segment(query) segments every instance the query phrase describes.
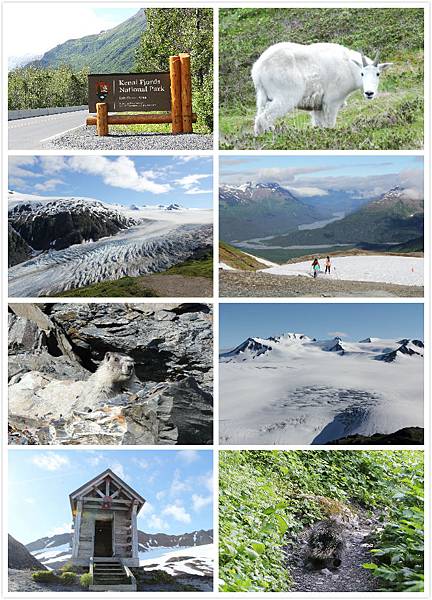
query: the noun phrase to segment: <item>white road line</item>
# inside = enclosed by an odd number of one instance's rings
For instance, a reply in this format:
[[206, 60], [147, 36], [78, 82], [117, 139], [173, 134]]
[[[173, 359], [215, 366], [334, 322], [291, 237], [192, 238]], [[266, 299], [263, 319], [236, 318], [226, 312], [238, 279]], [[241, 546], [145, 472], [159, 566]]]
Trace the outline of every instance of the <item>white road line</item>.
[[60, 137], [65, 134], [69, 132], [85, 126], [85, 124], [77, 126], [74, 127], [61, 132], [49, 137], [39, 140], [40, 143], [48, 141]]

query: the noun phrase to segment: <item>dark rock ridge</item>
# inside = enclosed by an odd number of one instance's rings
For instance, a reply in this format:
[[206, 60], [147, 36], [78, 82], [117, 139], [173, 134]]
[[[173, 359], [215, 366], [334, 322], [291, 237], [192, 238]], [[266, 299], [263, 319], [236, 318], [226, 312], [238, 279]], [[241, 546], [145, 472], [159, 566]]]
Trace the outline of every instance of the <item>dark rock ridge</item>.
[[34, 250], [13, 227], [9, 222], [8, 227], [8, 267], [11, 267], [27, 260], [33, 256]]
[[260, 342], [253, 338], [247, 338], [244, 342], [232, 350], [231, 351], [220, 354], [220, 358], [228, 358], [237, 356], [245, 352], [250, 353], [254, 358], [272, 350], [272, 346]]
[[[212, 316], [210, 306], [202, 304], [186, 303], [181, 304], [79, 304], [11, 305], [9, 316], [9, 408], [10, 444], [74, 444], [78, 443], [113, 444], [211, 444], [213, 420], [212, 383]], [[125, 353], [134, 359], [137, 379], [125, 392], [98, 403], [87, 413], [74, 409], [73, 402], [66, 402], [53, 414], [53, 397], [64, 379], [73, 382], [86, 381], [109, 351]]]
[[29, 569], [34, 570], [46, 570], [46, 567], [33, 556], [27, 547], [22, 544], [9, 534], [8, 535], [8, 568], [20, 570], [25, 570]]
[[[126, 217], [116, 210], [108, 208], [100, 202], [88, 199], [72, 198], [64, 199], [60, 198], [46, 203], [31, 202], [18, 204], [9, 210], [8, 216], [9, 222], [14, 231], [18, 233], [27, 245], [37, 251], [60, 250], [88, 241], [96, 241], [102, 237], [113, 236], [121, 230], [137, 225], [139, 221]], [[15, 260], [14, 264], [21, 262]]]
[[400, 445], [404, 444], [409, 445], [422, 445], [424, 442], [424, 429], [419, 427], [407, 427], [390, 434], [385, 434], [377, 433], [370, 436], [366, 436], [357, 434], [334, 440], [327, 442], [327, 445]]
[[401, 346], [395, 350], [377, 356], [375, 360], [386, 362], [392, 362], [396, 360], [400, 355], [413, 356], [418, 356], [423, 358], [423, 352], [420, 350], [416, 350], [418, 349], [424, 348], [424, 344], [419, 340], [413, 340], [405, 339], [400, 341], [397, 343], [401, 343]]

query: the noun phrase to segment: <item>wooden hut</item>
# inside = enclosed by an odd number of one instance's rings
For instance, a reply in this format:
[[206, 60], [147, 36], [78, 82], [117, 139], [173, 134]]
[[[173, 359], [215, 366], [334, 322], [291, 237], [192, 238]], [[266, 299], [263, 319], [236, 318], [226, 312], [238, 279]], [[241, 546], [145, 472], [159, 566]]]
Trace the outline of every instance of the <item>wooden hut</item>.
[[94, 576], [94, 584], [91, 589], [120, 589], [130, 581], [132, 576], [128, 567], [139, 567], [137, 515], [145, 503], [145, 499], [135, 491], [109, 468], [70, 494], [69, 495], [73, 518], [72, 564], [88, 567]]

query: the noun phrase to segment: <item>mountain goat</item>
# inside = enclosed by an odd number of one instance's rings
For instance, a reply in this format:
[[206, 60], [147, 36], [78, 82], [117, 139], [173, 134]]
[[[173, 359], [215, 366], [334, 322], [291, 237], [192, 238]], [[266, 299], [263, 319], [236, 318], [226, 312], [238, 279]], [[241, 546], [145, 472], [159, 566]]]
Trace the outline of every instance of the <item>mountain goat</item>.
[[348, 95], [358, 89], [363, 89], [364, 97], [369, 101], [377, 95], [380, 73], [389, 67], [393, 63], [378, 63], [378, 53], [373, 61], [360, 52], [356, 52], [337, 44], [329, 43], [318, 43], [307, 45], [285, 42], [273, 45], [263, 52], [252, 68], [252, 77], [256, 92], [257, 112], [255, 120], [255, 136], [272, 128], [276, 119], [283, 116], [295, 108], [311, 111], [312, 125], [320, 127], [334, 127], [338, 112]]

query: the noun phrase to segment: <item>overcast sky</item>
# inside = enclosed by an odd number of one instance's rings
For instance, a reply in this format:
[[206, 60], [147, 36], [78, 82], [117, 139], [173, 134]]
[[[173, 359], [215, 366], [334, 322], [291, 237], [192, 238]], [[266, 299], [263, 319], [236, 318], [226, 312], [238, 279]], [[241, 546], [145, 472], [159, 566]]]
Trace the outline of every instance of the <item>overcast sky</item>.
[[29, 55], [39, 55], [68, 40], [98, 33], [116, 26], [137, 12], [142, 6], [126, 2], [117, 8], [81, 2], [5, 2], [3, 6], [4, 10], [4, 19], [8, 26], [4, 28], [4, 43], [7, 57], [19, 57]]
[[126, 205], [163, 204], [178, 203], [185, 207], [208, 208], [212, 207], [213, 167], [212, 158], [200, 156], [109, 156], [81, 155], [77, 156], [9, 156], [9, 190], [30, 194], [53, 197], [62, 197], [75, 196], [91, 198], [109, 203], [116, 203]]
[[212, 497], [213, 493], [212, 452], [205, 450], [88, 450], [74, 449], [42, 450], [29, 448], [25, 451], [9, 449], [9, 499], [8, 532], [22, 543], [28, 543], [42, 537], [68, 532], [72, 522], [69, 494], [108, 468], [112, 470], [142, 496], [147, 500], [138, 517], [138, 528], [144, 532], [177, 534], [212, 528]]
[[321, 156], [249, 156], [233, 157], [224, 155], [220, 157], [220, 182], [231, 185], [239, 185], [248, 181], [255, 183], [276, 182], [301, 197], [314, 196], [327, 196], [330, 190], [342, 190], [360, 197], [374, 198], [398, 185], [408, 189], [413, 196], [423, 198], [423, 158], [419, 156], [381, 156], [377, 155]]

